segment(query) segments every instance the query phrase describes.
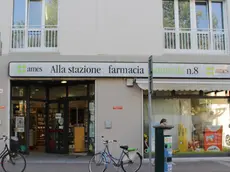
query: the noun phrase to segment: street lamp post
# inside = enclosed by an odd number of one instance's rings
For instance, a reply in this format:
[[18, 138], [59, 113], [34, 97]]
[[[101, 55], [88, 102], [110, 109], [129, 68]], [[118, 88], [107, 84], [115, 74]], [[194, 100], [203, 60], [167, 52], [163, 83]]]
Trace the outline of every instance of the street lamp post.
[[149, 129], [149, 172], [153, 171], [152, 170], [152, 149], [151, 151], [152, 147], [152, 137], [151, 139], [152, 133], [152, 121], [151, 117], [152, 113], [152, 98], [153, 82], [152, 80], [153, 76], [153, 63], [152, 56], [150, 56], [148, 62], [148, 81], [149, 85], [148, 92], [148, 113]]

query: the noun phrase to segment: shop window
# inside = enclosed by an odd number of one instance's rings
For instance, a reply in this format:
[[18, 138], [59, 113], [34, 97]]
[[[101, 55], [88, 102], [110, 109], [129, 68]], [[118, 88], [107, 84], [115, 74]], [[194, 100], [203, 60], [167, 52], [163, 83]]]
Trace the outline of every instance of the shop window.
[[86, 84], [82, 84], [82, 85], [69, 86], [68, 88], [69, 90], [69, 95], [67, 96], [71, 97], [82, 96], [87, 96], [87, 85]]
[[39, 147], [40, 150], [43, 151], [45, 147], [45, 121], [46, 117], [45, 108], [45, 103], [41, 101], [30, 101], [30, 106], [29, 123], [29, 133], [30, 141], [29, 145], [33, 148]]
[[30, 98], [32, 99], [36, 99], [45, 100], [46, 98], [46, 91], [45, 87], [43, 87], [31, 86], [30, 91]]
[[19, 138], [20, 148], [22, 152], [27, 151], [26, 142], [26, 131], [25, 133], [26, 127], [26, 101], [22, 100], [12, 100], [11, 103], [11, 123], [10, 128], [11, 132], [11, 136], [15, 136]]
[[90, 115], [89, 126], [89, 152], [94, 153], [95, 147], [95, 101], [93, 100], [89, 102], [89, 111]]
[[12, 88], [12, 97], [21, 97], [25, 96], [25, 88], [24, 87], [14, 86]]
[[61, 99], [66, 97], [66, 87], [65, 86], [62, 86], [58, 87], [53, 87], [49, 89], [49, 98], [50, 100], [54, 100]]
[[[229, 140], [230, 136], [230, 130], [229, 126], [230, 122], [230, 109], [229, 102], [227, 98], [177, 98], [172, 99], [156, 99], [152, 100], [152, 115], [153, 123], [159, 123], [162, 118], [166, 118], [169, 124], [174, 126], [174, 128], [166, 133], [172, 135], [173, 139], [173, 149], [175, 154], [191, 153], [192, 154], [203, 154], [208, 153], [213, 151], [222, 153], [230, 151], [230, 144]], [[149, 125], [148, 116], [148, 100], [145, 96], [144, 101], [144, 134], [145, 138], [144, 143], [146, 143], [148, 135], [148, 129]], [[144, 147], [145, 153], [148, 152], [145, 145]], [[152, 149], [153, 153], [155, 149], [153, 144]], [[155, 142], [155, 138], [153, 138], [153, 143]]]
[[94, 96], [95, 94], [95, 84], [90, 84], [89, 87], [89, 92], [90, 96]]

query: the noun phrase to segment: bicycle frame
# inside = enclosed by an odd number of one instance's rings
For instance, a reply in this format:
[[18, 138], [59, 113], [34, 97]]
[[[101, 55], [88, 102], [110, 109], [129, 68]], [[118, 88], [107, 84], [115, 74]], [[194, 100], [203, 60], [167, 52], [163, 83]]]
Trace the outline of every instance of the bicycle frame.
[[0, 154], [0, 158], [2, 158], [6, 153], [10, 152], [10, 151], [7, 144], [5, 143], [4, 149], [2, 150]]
[[[115, 167], [119, 167], [121, 166], [121, 162], [124, 156], [127, 155], [128, 157], [128, 153], [123, 150], [122, 151], [120, 155], [120, 158], [117, 158], [113, 157], [109, 150], [108, 144], [106, 144], [105, 147], [105, 149], [101, 152], [103, 157], [105, 158], [106, 166], [107, 169], [107, 165], [111, 163], [112, 162]], [[107, 161], [108, 157], [110, 161], [109, 162]]]

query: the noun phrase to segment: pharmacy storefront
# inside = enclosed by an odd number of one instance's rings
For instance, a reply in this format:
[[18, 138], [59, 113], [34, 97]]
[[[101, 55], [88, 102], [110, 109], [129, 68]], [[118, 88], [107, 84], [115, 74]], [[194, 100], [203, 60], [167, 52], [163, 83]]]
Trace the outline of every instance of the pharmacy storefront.
[[[10, 135], [19, 137], [21, 147], [27, 152], [40, 152], [64, 154], [77, 154], [82, 155], [91, 154], [102, 149], [101, 135], [108, 139], [116, 139], [124, 143], [134, 146], [141, 149], [142, 125], [142, 91], [134, 82], [134, 78], [145, 78], [147, 70], [147, 63], [124, 63], [102, 62], [9, 62], [10, 93]], [[133, 121], [128, 130], [126, 125], [130, 122], [131, 117]], [[22, 125], [18, 125], [18, 118], [22, 121]]]
[[[198, 64], [175, 64], [175, 66], [167, 64], [164, 68], [164, 65], [161, 66], [155, 65], [153, 70], [154, 74], [153, 86], [154, 88], [152, 104], [152, 116], [153, 124], [157, 124], [163, 118], [167, 119], [168, 123], [175, 126], [172, 130], [167, 133], [173, 136], [173, 142], [172, 146], [174, 151], [174, 156], [210, 156], [223, 155], [227, 156], [230, 151], [230, 104], [229, 100], [230, 96], [230, 65]], [[148, 84], [146, 79], [137, 79], [136, 83], [143, 91], [143, 152], [146, 158], [148, 155], [148, 136], [148, 122], [148, 99], [147, 94]], [[154, 153], [155, 148], [154, 144], [151, 149]], [[152, 139], [153, 143], [155, 142], [154, 136]]]
[[[19, 135], [26, 139], [21, 143], [30, 148], [30, 132], [36, 132], [36, 126], [30, 124], [32, 120], [31, 115], [36, 115], [36, 109], [41, 114], [47, 118], [43, 130], [43, 142], [39, 143], [42, 147], [41, 151], [47, 152], [66, 153], [75, 152], [73, 153], [97, 151], [102, 148], [100, 137], [102, 135], [109, 139], [116, 139], [123, 143], [143, 150], [143, 154], [148, 153], [148, 117], [147, 113], [148, 109], [147, 91], [148, 87], [148, 63], [112, 62], [11, 62], [9, 65], [9, 74], [11, 82], [11, 94], [10, 103], [11, 109], [15, 107], [25, 107], [21, 113], [20, 109], [11, 110], [11, 134]], [[162, 118], [166, 118], [169, 124], [175, 125], [174, 129], [170, 131], [173, 138], [173, 147], [175, 155], [201, 155], [225, 154], [229, 151], [230, 145], [230, 106], [229, 102], [230, 94], [230, 65], [204, 64], [184, 64], [162, 63], [153, 63], [153, 85], [154, 91], [152, 104], [153, 108], [152, 117], [153, 123], [158, 123]], [[15, 127], [13, 121], [17, 116], [26, 118], [23, 133], [15, 132]], [[54, 122], [58, 122], [55, 117], [56, 113], [64, 117], [64, 121], [61, 128], [49, 128], [49, 118], [52, 118]], [[71, 138], [67, 138], [70, 127], [77, 131], [82, 132], [81, 136], [84, 140], [85, 144], [78, 144], [77, 135]], [[73, 114], [75, 114], [74, 107], [78, 107], [81, 120], [77, 121]], [[154, 153], [155, 149], [153, 145], [151, 149]], [[16, 92], [22, 87], [21, 93]], [[45, 107], [45, 112], [39, 107]], [[19, 102], [25, 103], [19, 106]], [[32, 139], [35, 145], [36, 139]], [[46, 80], [53, 81], [52, 84]], [[48, 102], [45, 106], [43, 102]], [[65, 110], [60, 110], [61, 106]]]

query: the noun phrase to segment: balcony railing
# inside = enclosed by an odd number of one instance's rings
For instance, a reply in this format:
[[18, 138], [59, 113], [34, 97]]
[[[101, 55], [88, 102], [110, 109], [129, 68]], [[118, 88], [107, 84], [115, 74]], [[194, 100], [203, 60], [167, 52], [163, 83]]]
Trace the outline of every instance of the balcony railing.
[[11, 50], [14, 51], [57, 51], [58, 45], [58, 31], [57, 26], [26, 26], [28, 27], [22, 26], [13, 26], [12, 31], [12, 39]]
[[174, 51], [177, 52], [206, 53], [221, 53], [225, 54], [229, 53], [228, 48], [229, 44], [228, 34], [226, 30], [201, 30], [181, 29], [169, 28], [165, 28], [164, 30], [165, 46], [165, 50], [172, 52]]

